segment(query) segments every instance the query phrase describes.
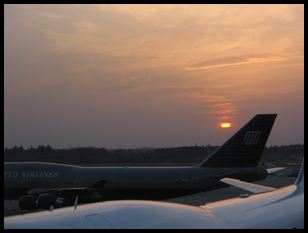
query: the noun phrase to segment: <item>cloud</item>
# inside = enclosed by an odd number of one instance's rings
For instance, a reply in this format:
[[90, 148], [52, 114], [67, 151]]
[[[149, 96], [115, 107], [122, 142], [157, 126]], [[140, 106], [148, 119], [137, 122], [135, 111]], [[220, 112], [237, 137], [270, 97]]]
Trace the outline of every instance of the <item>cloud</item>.
[[[57, 51], [62, 51], [73, 56], [96, 56], [95, 61], [91, 61], [91, 69], [101, 69], [106, 63], [111, 68], [111, 62], [105, 62], [112, 60], [114, 67], [125, 69], [138, 69], [148, 67], [158, 67], [172, 65], [188, 70], [205, 69], [220, 67], [267, 62], [269, 58], [259, 57], [242, 57], [238, 54], [244, 54], [248, 51], [253, 54], [259, 51], [279, 52], [283, 50], [289, 50], [294, 44], [292, 39], [288, 39], [286, 32], [291, 33], [299, 27], [293, 24], [299, 20], [298, 14], [302, 6], [273, 5], [269, 7], [264, 5], [201, 5], [180, 4], [176, 5], [142, 5], [126, 4], [115, 5], [103, 4], [101, 5], [87, 5], [83, 6], [77, 5], [61, 7], [36, 7], [40, 15], [35, 23], [42, 26], [38, 19], [58, 21], [62, 19], [61, 25], [46, 23], [41, 27], [49, 41]], [[193, 65], [185, 67], [192, 62], [212, 57], [216, 54], [223, 54], [231, 59], [217, 64]], [[279, 61], [278, 57], [273, 57], [271, 61]], [[153, 56], [157, 59], [147, 59]]]
[[186, 67], [186, 70], [197, 70], [202, 69], [221, 68], [231, 66], [245, 65], [248, 64], [255, 64], [269, 62], [273, 62], [282, 61], [287, 59], [290, 57], [274, 54], [262, 54], [260, 55], [252, 55], [236, 56], [232, 56], [215, 59], [203, 61]]

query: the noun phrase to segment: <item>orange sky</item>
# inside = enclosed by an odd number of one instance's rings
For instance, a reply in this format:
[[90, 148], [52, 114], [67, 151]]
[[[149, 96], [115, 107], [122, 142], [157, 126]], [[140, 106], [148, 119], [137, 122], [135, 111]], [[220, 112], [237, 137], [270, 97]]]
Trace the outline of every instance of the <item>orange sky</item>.
[[[279, 113], [268, 144], [303, 143], [304, 107], [304, 5], [123, 5], [4, 5], [4, 42], [5, 146], [49, 144], [56, 147], [83, 146], [98, 146], [110, 148], [123, 148], [215, 144], [221, 144], [236, 130], [257, 113]], [[222, 122], [231, 122], [231, 128], [223, 129], [218, 126]]]

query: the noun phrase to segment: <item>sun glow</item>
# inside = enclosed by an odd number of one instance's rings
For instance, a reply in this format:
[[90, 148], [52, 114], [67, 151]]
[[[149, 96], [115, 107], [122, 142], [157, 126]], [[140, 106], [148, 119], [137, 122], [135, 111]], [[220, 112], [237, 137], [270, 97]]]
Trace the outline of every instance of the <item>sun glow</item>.
[[221, 128], [230, 128], [231, 127], [231, 123], [222, 123], [220, 124]]

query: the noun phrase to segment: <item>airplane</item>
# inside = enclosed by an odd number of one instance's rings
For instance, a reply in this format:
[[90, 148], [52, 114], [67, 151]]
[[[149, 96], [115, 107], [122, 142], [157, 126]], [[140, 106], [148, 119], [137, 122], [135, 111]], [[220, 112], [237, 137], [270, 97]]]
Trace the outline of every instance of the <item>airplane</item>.
[[77, 198], [74, 208], [70, 207], [49, 211], [9, 217], [4, 218], [4, 229], [88, 229], [173, 229], [177, 228], [184, 229], [304, 229], [304, 160], [303, 160], [300, 172], [295, 183], [291, 185], [277, 189], [271, 187], [254, 184], [230, 178], [224, 178], [220, 181], [253, 193], [255, 195], [240, 195], [240, 197], [234, 198], [208, 203], [199, 207], [165, 202], [135, 200], [111, 201], [81, 205], [77, 207]]
[[200, 163], [192, 166], [158, 167], [85, 167], [63, 164], [40, 162], [4, 162], [4, 199], [19, 199], [19, 207], [24, 210], [39, 209], [49, 209], [51, 205], [55, 208], [72, 205], [77, 195], [80, 203], [86, 203], [104, 200], [130, 199], [157, 200], [186, 195], [227, 186], [219, 179], [226, 177], [243, 180], [249, 182], [261, 180], [273, 171], [257, 166], [277, 115], [278, 114], [257, 114], [225, 143]]

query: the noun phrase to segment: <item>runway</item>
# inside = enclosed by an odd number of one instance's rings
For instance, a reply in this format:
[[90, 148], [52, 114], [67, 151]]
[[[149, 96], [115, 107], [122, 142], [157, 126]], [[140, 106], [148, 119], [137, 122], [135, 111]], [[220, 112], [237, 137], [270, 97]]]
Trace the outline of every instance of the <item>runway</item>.
[[[199, 206], [210, 202], [236, 197], [243, 193], [248, 193], [244, 191], [234, 187], [225, 188], [204, 192], [194, 194], [171, 199], [161, 200], [164, 201], [178, 203], [191, 205], [195, 206]], [[254, 182], [258, 184], [265, 185], [277, 188], [283, 187], [294, 183], [297, 177], [281, 177], [274, 175], [269, 175], [265, 180]], [[9, 201], [4, 199], [4, 217], [9, 216], [33, 212], [34, 211], [23, 211], [19, 209], [17, 200]]]

